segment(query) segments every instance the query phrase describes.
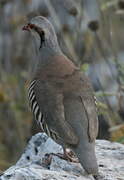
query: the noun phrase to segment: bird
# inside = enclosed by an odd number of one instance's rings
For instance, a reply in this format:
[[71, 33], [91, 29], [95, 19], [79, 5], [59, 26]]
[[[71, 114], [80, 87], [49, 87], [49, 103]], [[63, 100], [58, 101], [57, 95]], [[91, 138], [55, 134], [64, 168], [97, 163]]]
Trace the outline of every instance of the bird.
[[56, 33], [54, 28], [50, 21], [46, 18], [42, 16], [35, 16], [27, 22], [27, 23], [22, 29], [28, 31], [31, 35], [32, 39], [36, 52], [35, 64], [30, 83], [28, 90], [28, 96], [31, 108], [36, 120], [40, 123], [41, 127], [45, 133], [64, 148], [70, 148], [76, 155], [87, 174], [98, 175], [98, 165], [95, 152], [95, 140], [98, 133], [98, 121], [93, 88], [89, 79], [68, 57], [63, 53], [59, 45]]

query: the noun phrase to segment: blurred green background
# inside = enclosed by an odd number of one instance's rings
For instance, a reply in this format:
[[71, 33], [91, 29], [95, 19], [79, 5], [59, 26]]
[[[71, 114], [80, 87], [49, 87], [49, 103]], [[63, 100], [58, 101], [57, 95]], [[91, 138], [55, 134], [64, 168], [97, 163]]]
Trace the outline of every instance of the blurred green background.
[[29, 34], [22, 31], [22, 27], [28, 19], [36, 15], [41, 15], [47, 17], [53, 24], [56, 30], [60, 46], [65, 54], [90, 77], [95, 90], [95, 94], [98, 100], [97, 104], [99, 121], [100, 122], [98, 139], [107, 139], [119, 142], [124, 143], [124, 34], [124, 0], [118, 0], [56, 0], [1, 0], [0, 3], [0, 169], [1, 171], [7, 168], [17, 160], [22, 152], [29, 138], [34, 134], [41, 131], [34, 120], [28, 105], [27, 94], [27, 88], [30, 81], [30, 74], [36, 60], [35, 57], [33, 48]]

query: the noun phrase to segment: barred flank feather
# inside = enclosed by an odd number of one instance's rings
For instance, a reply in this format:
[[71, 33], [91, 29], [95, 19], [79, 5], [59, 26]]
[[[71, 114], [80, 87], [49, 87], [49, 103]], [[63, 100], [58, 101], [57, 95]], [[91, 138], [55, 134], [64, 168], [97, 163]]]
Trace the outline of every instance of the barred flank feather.
[[42, 113], [38, 104], [36, 98], [34, 90], [34, 87], [36, 80], [33, 80], [30, 84], [28, 90], [28, 97], [31, 109], [31, 110], [33, 113], [37, 122], [40, 124], [42, 130], [50, 137], [54, 140], [57, 140], [57, 136], [56, 132], [52, 131], [54, 130], [49, 129], [48, 125], [46, 124], [43, 118], [43, 113]]

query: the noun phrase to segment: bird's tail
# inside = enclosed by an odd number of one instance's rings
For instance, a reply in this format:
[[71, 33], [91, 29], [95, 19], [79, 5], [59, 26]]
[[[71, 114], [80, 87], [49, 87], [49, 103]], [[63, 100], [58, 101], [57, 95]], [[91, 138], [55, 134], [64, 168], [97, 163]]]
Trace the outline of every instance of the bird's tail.
[[79, 161], [88, 174], [97, 175], [98, 175], [98, 166], [95, 153], [95, 142], [88, 142], [80, 141], [77, 147], [73, 149], [77, 156], [79, 160]]

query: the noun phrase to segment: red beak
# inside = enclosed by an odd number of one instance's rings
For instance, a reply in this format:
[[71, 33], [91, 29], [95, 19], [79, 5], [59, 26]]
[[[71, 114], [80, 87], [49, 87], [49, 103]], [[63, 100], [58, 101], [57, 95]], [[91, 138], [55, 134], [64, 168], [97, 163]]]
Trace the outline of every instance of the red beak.
[[30, 27], [31, 26], [27, 25], [23, 27], [22, 30], [30, 31]]

